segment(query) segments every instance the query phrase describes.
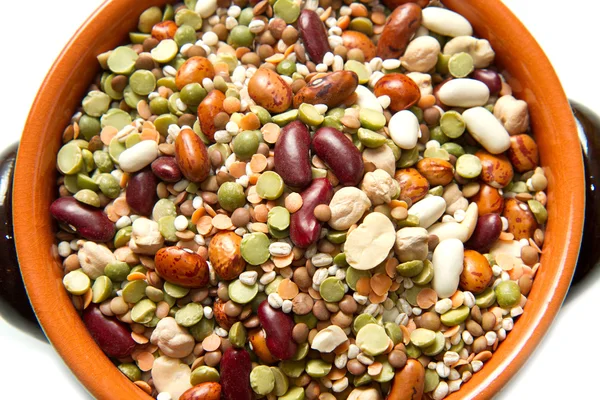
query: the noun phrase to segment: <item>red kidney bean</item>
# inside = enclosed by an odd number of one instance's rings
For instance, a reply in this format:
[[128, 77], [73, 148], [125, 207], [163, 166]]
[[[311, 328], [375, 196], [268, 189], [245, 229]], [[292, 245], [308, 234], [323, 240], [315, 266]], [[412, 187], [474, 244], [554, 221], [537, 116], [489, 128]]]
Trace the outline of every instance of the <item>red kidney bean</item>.
[[130, 208], [137, 214], [147, 216], [151, 214], [157, 197], [157, 193], [156, 189], [158, 184], [158, 179], [149, 168], [145, 169], [132, 175], [127, 183], [126, 194], [126, 200]]
[[83, 321], [92, 337], [105, 354], [111, 357], [122, 358], [129, 356], [136, 346], [136, 342], [132, 339], [130, 330], [128, 325], [117, 320], [103, 315], [98, 306], [94, 304], [90, 304], [83, 312]]
[[333, 172], [342, 184], [346, 186], [356, 186], [360, 181], [363, 175], [364, 169], [364, 165], [360, 151], [356, 147], [343, 133], [334, 128], [328, 127], [324, 127], [317, 130], [312, 141], [312, 149], [318, 156]]
[[396, 8], [388, 18], [378, 43], [377, 50], [377, 56], [383, 59], [398, 59], [403, 55], [410, 41], [421, 24], [422, 16], [422, 11], [420, 7], [413, 3], [406, 3]]
[[115, 227], [113, 223], [106, 215], [103, 211], [83, 204], [72, 197], [63, 197], [54, 201], [50, 207], [50, 212], [53, 217], [62, 223], [72, 226], [83, 238], [99, 242], [105, 242], [111, 240], [115, 233]]
[[467, 248], [475, 250], [479, 252], [484, 252], [488, 250], [499, 237], [502, 231], [502, 222], [501, 218], [498, 214], [490, 213], [479, 217], [474, 231], [470, 239], [466, 244]]
[[499, 74], [494, 71], [486, 69], [478, 69], [473, 72], [472, 78], [477, 80], [483, 82], [489, 89], [491, 95], [495, 95], [499, 93], [502, 87], [502, 82]]
[[170, 183], [177, 182], [182, 179], [182, 174], [175, 158], [176, 157], [164, 156], [155, 160], [151, 165], [152, 172], [159, 178], [164, 181]]
[[298, 27], [304, 46], [312, 61], [317, 64], [322, 62], [325, 54], [331, 51], [326, 30], [324, 25], [315, 11], [305, 9], [301, 13], [298, 19]]
[[282, 360], [286, 360], [292, 358], [296, 352], [297, 346], [293, 340], [290, 340], [294, 326], [294, 321], [289, 315], [280, 310], [276, 310], [270, 306], [266, 299], [259, 305], [257, 313], [261, 324], [266, 333], [266, 343], [268, 348], [272, 355]]
[[329, 204], [333, 196], [333, 187], [327, 178], [319, 178], [312, 181], [311, 185], [301, 193], [303, 204], [301, 208], [291, 216], [290, 227], [290, 237], [293, 243], [298, 247], [305, 248], [316, 242], [319, 239], [322, 223], [318, 221], [314, 215], [314, 209], [321, 204]]
[[307, 127], [300, 121], [294, 121], [284, 127], [275, 145], [274, 156], [274, 163], [276, 172], [280, 175], [286, 184], [291, 187], [302, 189], [309, 185], [312, 179], [312, 175], [309, 152], [310, 150], [311, 138]]
[[238, 349], [231, 347], [223, 353], [220, 363], [220, 381], [222, 388], [222, 395], [225, 400], [252, 400], [252, 390], [250, 386], [250, 373], [252, 369], [252, 365], [249, 353], [244, 349]]

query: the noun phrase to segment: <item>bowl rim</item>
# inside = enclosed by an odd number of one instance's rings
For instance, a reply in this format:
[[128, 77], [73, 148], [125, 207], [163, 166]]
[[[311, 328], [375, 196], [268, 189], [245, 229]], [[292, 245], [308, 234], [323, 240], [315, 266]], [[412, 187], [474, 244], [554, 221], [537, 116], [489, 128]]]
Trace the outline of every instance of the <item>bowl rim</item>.
[[[13, 194], [15, 243], [25, 286], [33, 308], [50, 342], [85, 388], [97, 398], [151, 398], [128, 381], [103, 354], [87, 333], [80, 330], [85, 329], [76, 312], [63, 312], [60, 319], [55, 316], [64, 304], [66, 294], [57, 295], [62, 289], [62, 282], [56, 279], [56, 271], [50, 271], [49, 263], [53, 260], [51, 250], [34, 248], [50, 238], [40, 239], [38, 229], [50, 222], [34, 220], [43, 214], [36, 200], [36, 177], [40, 177], [40, 167], [36, 157], [45, 145], [37, 140], [48, 124], [55, 108], [45, 99], [54, 98], [64, 89], [61, 84], [65, 69], [71, 70], [76, 64], [77, 53], [92, 43], [92, 38], [111, 15], [116, 16], [127, 7], [128, 0], [106, 0], [90, 16], [75, 33], [55, 61], [43, 82], [33, 103], [25, 125], [17, 157]], [[479, 0], [475, 9], [492, 8], [501, 25], [507, 27], [506, 34], [519, 39], [523, 47], [537, 64], [527, 68], [541, 76], [554, 97], [548, 106], [552, 111], [551, 119], [563, 133], [565, 139], [577, 144], [576, 148], [566, 146], [563, 164], [567, 171], [561, 172], [561, 179], [569, 179], [570, 190], [564, 190], [549, 177], [550, 187], [562, 201], [572, 205], [561, 212], [570, 221], [562, 235], [565, 239], [563, 247], [551, 250], [557, 259], [552, 264], [559, 264], [547, 285], [553, 292], [541, 293], [535, 299], [540, 302], [540, 311], [530, 317], [527, 329], [523, 329], [524, 337], [511, 339], [514, 346], [506, 351], [507, 357], [501, 360], [490, 359], [493, 368], [478, 373], [457, 392], [450, 395], [447, 399], [490, 398], [500, 390], [520, 368], [540, 342], [560, 308], [569, 286], [575, 267], [583, 229], [584, 198], [585, 194], [583, 167], [575, 123], [561, 85], [548, 59], [533, 37], [507, 7], [498, 0]], [[444, 4], [453, 9], [459, 9], [464, 0], [445, 0]], [[153, 0], [146, 2], [146, 7], [166, 1]], [[476, 29], [478, 36], [486, 36]], [[110, 379], [111, 385], [106, 385], [106, 379]]]

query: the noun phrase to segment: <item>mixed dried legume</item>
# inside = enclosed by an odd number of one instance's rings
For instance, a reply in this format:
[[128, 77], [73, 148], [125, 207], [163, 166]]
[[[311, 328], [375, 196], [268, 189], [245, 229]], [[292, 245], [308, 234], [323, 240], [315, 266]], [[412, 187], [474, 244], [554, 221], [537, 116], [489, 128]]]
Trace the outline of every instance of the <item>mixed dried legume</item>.
[[152, 7], [142, 13], [129, 43], [97, 56], [102, 70], [64, 132], [57, 160], [59, 197], [49, 211], [59, 223], [57, 252], [63, 259], [65, 286], [93, 338], [127, 378], [159, 400], [328, 399], [443, 399], [481, 370], [522, 314], [539, 264], [546, 220], [546, 180], [530, 130], [527, 103], [512, 96], [511, 88], [493, 65], [494, 53], [488, 41], [474, 37], [469, 21], [435, 1], [386, 0], [367, 4], [337, 0], [187, 0], [174, 6]]

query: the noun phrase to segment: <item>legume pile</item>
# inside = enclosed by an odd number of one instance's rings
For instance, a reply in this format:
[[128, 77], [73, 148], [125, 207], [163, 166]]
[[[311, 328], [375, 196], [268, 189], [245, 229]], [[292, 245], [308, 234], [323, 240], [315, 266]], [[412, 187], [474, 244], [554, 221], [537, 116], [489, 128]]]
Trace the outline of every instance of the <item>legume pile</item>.
[[474, 37], [470, 23], [438, 2], [395, 0], [364, 3], [336, 0], [190, 1], [145, 10], [129, 43], [97, 56], [102, 70], [66, 129], [57, 159], [59, 197], [51, 206], [50, 212], [59, 222], [57, 253], [64, 259], [64, 285], [95, 341], [131, 381], [160, 400], [223, 399], [441, 399], [456, 391], [482, 367], [522, 313], [537, 270], [547, 216], [544, 171], [538, 167], [537, 145], [530, 135], [528, 104], [511, 96], [511, 89], [493, 65], [494, 52], [487, 41]]

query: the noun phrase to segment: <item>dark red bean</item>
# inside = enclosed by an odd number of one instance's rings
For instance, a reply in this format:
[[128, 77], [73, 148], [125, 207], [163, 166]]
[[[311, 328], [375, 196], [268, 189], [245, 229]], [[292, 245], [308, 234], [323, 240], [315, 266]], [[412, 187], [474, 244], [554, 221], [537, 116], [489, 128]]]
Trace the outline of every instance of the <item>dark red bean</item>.
[[274, 163], [276, 172], [280, 175], [286, 184], [291, 187], [297, 189], [302, 189], [309, 185], [312, 179], [312, 175], [309, 152], [310, 151], [311, 137], [307, 127], [300, 121], [294, 121], [284, 127], [275, 145], [274, 156]]
[[383, 0], [382, 2], [391, 10], [393, 10], [398, 7], [404, 4], [409, 3], [415, 3], [422, 8], [426, 7], [429, 3], [429, 0]]
[[314, 11], [305, 9], [301, 13], [297, 21], [299, 32], [306, 50], [312, 61], [317, 64], [322, 63], [324, 55], [331, 50], [328, 40], [327, 32], [323, 23], [320, 19], [318, 14]]
[[249, 353], [244, 349], [238, 349], [231, 347], [223, 353], [220, 363], [220, 381], [222, 388], [222, 395], [225, 400], [252, 400], [252, 390], [250, 386], [250, 373], [252, 369], [252, 365]]
[[346, 186], [356, 186], [362, 178], [364, 170], [364, 165], [360, 151], [356, 147], [343, 133], [334, 128], [329, 127], [319, 128], [315, 134], [312, 141], [312, 149], [318, 156], [333, 172], [342, 184]]
[[275, 309], [270, 306], [267, 300], [264, 300], [259, 306], [257, 311], [260, 322], [266, 333], [266, 343], [268, 348], [272, 355], [282, 360], [286, 360], [292, 358], [296, 352], [297, 346], [293, 340], [290, 340], [294, 326], [294, 321], [289, 315], [280, 310]]
[[74, 228], [82, 238], [99, 242], [105, 242], [111, 240], [115, 233], [115, 227], [112, 221], [110, 221], [104, 212], [81, 203], [72, 197], [63, 197], [54, 201], [50, 207], [50, 212], [53, 217], [62, 223], [67, 224]]
[[314, 214], [314, 209], [321, 204], [329, 204], [333, 195], [333, 187], [327, 178], [319, 178], [312, 181], [311, 185], [305, 190], [301, 194], [303, 201], [302, 207], [292, 215], [290, 223], [290, 237], [293, 243], [298, 247], [305, 248], [316, 242], [319, 239], [322, 223], [317, 220]]
[[502, 87], [502, 82], [499, 74], [494, 71], [485, 69], [478, 69], [474, 71], [472, 76], [473, 78], [482, 82], [489, 88], [491, 95], [495, 95], [499, 93]]
[[94, 304], [90, 304], [83, 313], [83, 321], [92, 337], [105, 354], [111, 357], [120, 358], [124, 358], [130, 355], [136, 346], [136, 342], [132, 339], [130, 330], [128, 325], [113, 318], [103, 315], [98, 306]]
[[151, 214], [156, 201], [157, 195], [156, 189], [158, 184], [158, 179], [150, 169], [147, 168], [132, 175], [127, 183], [126, 194], [126, 200], [129, 206], [136, 214], [146, 216]]
[[182, 179], [182, 174], [175, 157], [163, 156], [155, 160], [151, 165], [152, 172], [159, 178], [164, 181], [170, 183], [177, 182]]
[[487, 251], [499, 237], [502, 231], [502, 222], [501, 218], [498, 214], [490, 213], [479, 217], [474, 231], [470, 239], [466, 244], [467, 248], [475, 250], [482, 253]]

